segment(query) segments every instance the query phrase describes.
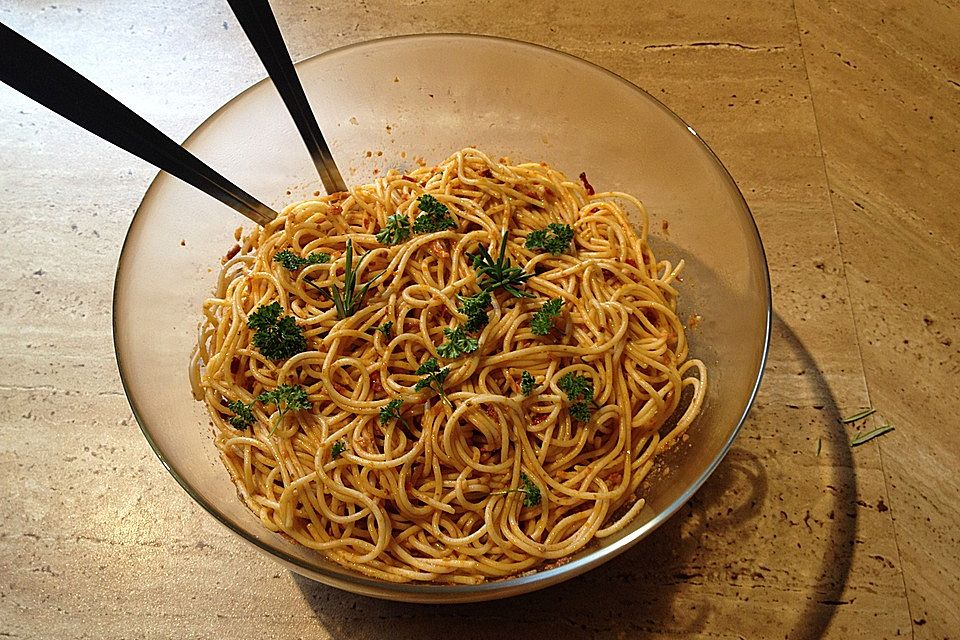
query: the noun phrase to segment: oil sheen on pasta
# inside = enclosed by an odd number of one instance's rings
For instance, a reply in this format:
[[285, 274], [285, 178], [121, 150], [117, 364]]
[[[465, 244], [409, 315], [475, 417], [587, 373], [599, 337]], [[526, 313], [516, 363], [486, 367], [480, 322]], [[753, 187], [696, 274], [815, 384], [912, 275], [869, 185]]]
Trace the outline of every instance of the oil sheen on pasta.
[[[468, 147], [439, 164], [404, 175], [393, 171], [371, 184], [288, 207], [276, 220], [242, 238], [240, 251], [223, 265], [214, 296], [205, 302], [198, 349], [191, 372], [195, 393], [206, 403], [216, 429], [216, 446], [243, 500], [263, 524], [355, 571], [385, 580], [470, 583], [517, 574], [566, 557], [627, 525], [644, 507], [640, 487], [659, 453], [682, 435], [700, 410], [706, 387], [706, 367], [689, 355], [674, 284], [683, 265], [656, 260], [647, 242], [648, 222], [642, 203], [628, 194], [608, 192], [590, 195], [584, 186], [542, 163], [507, 165]], [[499, 289], [492, 294], [488, 325], [476, 333], [478, 350], [454, 359], [440, 358], [436, 348], [446, 340], [443, 330], [464, 325], [456, 297], [475, 295], [478, 284], [471, 258], [479, 244], [499, 252], [503, 230], [508, 230], [506, 257], [532, 276], [522, 289], [535, 297], [516, 298]], [[275, 301], [303, 328], [309, 350], [283, 361], [267, 359], [253, 346], [248, 314]], [[431, 194], [448, 208], [458, 228], [412, 236], [395, 246], [384, 246], [374, 237], [398, 211], [414, 221], [423, 194]], [[358, 255], [367, 253], [358, 279], [363, 283], [381, 272], [355, 316], [339, 319], [331, 301], [304, 279], [322, 287], [342, 282], [347, 238]], [[567, 252], [557, 255], [524, 248], [526, 235], [551, 223], [569, 224], [576, 233]], [[288, 412], [277, 425], [276, 407], [255, 402], [256, 396], [281, 384], [302, 385], [313, 408]], [[569, 399], [557, 384], [569, 372], [592, 380], [594, 400], [588, 422], [572, 419]], [[453, 407], [428, 389], [416, 393], [416, 369], [431, 357], [450, 370], [443, 387]], [[531, 331], [531, 318], [546, 299], [564, 300], [555, 331], [540, 337]], [[330, 254], [332, 261], [291, 272], [273, 259], [284, 248], [302, 257], [318, 251]], [[228, 402], [253, 403], [254, 424], [243, 432], [231, 427]], [[380, 409], [399, 397], [405, 422], [379, 420]], [[540, 491], [540, 501], [530, 507], [522, 490], [524, 479]], [[524, 396], [520, 385], [523, 370], [535, 377], [536, 389]], [[628, 210], [639, 222], [639, 233], [628, 221]], [[392, 321], [389, 333], [376, 328]]]

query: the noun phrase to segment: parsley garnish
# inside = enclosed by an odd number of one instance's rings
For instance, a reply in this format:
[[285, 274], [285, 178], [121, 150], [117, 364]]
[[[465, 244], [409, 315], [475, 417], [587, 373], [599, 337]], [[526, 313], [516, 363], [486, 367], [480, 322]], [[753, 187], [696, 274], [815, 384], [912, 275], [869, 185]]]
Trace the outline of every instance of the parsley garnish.
[[376, 240], [382, 244], [387, 245], [395, 245], [403, 242], [408, 239], [411, 233], [411, 227], [408, 216], [402, 213], [398, 213], [388, 217], [386, 226], [376, 235]]
[[554, 321], [559, 315], [563, 304], [563, 298], [556, 298], [543, 303], [540, 309], [534, 315], [531, 321], [531, 329], [534, 334], [540, 336], [546, 336], [555, 328]]
[[539, 250], [548, 252], [554, 255], [561, 255], [567, 250], [574, 236], [574, 230], [568, 225], [555, 223], [551, 223], [544, 229], [534, 231], [529, 233], [526, 238], [525, 247], [531, 250]]
[[534, 377], [527, 371], [523, 371], [521, 375], [521, 390], [524, 395], [529, 396], [532, 392], [536, 384]]
[[542, 498], [540, 489], [525, 472], [521, 472], [520, 477], [521, 487], [491, 493], [490, 495], [507, 495], [511, 493], [524, 493], [524, 498], [523, 504], [527, 507], [533, 507], [540, 503]]
[[311, 409], [313, 404], [308, 400], [307, 392], [303, 386], [295, 385], [280, 384], [275, 390], [262, 392], [257, 398], [262, 404], [276, 406], [278, 413], [274, 427], [271, 431], [271, 435], [282, 421], [284, 415], [290, 411]]
[[376, 330], [384, 336], [388, 338], [390, 337], [393, 325], [393, 321], [387, 321], [378, 326]]
[[476, 332], [481, 330], [488, 324], [489, 320], [487, 310], [491, 303], [491, 297], [489, 292], [485, 291], [479, 293], [470, 297], [457, 296], [460, 303], [458, 307], [458, 311], [467, 317], [466, 331], [470, 332]]
[[594, 392], [592, 380], [587, 377], [567, 372], [557, 383], [559, 388], [567, 395], [570, 405], [570, 415], [576, 420], [582, 422], [589, 421], [591, 413], [590, 405], [593, 401]]
[[347, 446], [343, 440], [339, 440], [332, 445], [331, 452], [331, 459], [335, 460], [339, 458], [342, 453], [346, 450]]
[[288, 249], [286, 249], [277, 253], [274, 257], [274, 261], [280, 263], [286, 270], [295, 271], [309, 265], [330, 263], [331, 257], [329, 254], [320, 252], [311, 252], [305, 259]]
[[421, 391], [428, 388], [436, 392], [452, 408], [453, 404], [447, 397], [443, 389], [443, 384], [450, 372], [448, 367], [440, 368], [438, 362], [435, 358], [428, 358], [415, 372], [416, 375], [425, 376], [415, 384], [415, 391]]
[[352, 242], [349, 238], [346, 242], [344, 273], [344, 285], [342, 290], [336, 284], [332, 285], [332, 292], [328, 292], [333, 301], [337, 312], [338, 318], [343, 319], [353, 315], [362, 305], [370, 287], [381, 274], [376, 275], [357, 289], [357, 274], [364, 260], [370, 253], [364, 253], [357, 262], [356, 268], [353, 267], [353, 249]]
[[458, 327], [454, 329], [446, 328], [443, 330], [447, 340], [437, 348], [437, 352], [441, 357], [449, 359], [457, 358], [465, 354], [471, 353], [477, 350], [479, 344], [477, 339], [467, 336], [462, 327]]
[[380, 424], [385, 424], [391, 420], [397, 420], [409, 433], [410, 429], [409, 426], [401, 414], [403, 404], [403, 400], [399, 398], [396, 398], [387, 403], [388, 404], [381, 408], [379, 415], [379, 420]]
[[428, 194], [418, 197], [418, 204], [421, 212], [415, 220], [413, 227], [413, 232], [419, 234], [436, 232], [448, 229], [453, 229], [457, 228], [457, 224], [450, 215], [447, 206], [440, 202], [435, 198]]
[[248, 316], [248, 327], [254, 330], [253, 343], [262, 354], [271, 359], [285, 359], [307, 350], [307, 341], [301, 329], [296, 323], [292, 316], [281, 316], [282, 307], [277, 301], [268, 305], [260, 307]]
[[227, 404], [227, 408], [234, 414], [229, 420], [230, 425], [234, 428], [242, 431], [247, 429], [255, 422], [255, 418], [252, 412], [253, 402], [246, 404], [238, 400]]
[[379, 423], [384, 424], [392, 419], [402, 419], [400, 415], [400, 410], [403, 404], [403, 400], [399, 398], [389, 401], [380, 411], [379, 416]]
[[533, 297], [533, 294], [520, 291], [518, 287], [522, 286], [534, 274], [526, 274], [521, 267], [511, 265], [510, 261], [506, 254], [508, 231], [504, 230], [501, 240], [498, 258], [494, 260], [486, 248], [480, 245], [477, 253], [472, 256], [472, 266], [479, 276], [478, 284], [483, 291], [491, 292], [497, 288], [502, 288], [515, 297]]

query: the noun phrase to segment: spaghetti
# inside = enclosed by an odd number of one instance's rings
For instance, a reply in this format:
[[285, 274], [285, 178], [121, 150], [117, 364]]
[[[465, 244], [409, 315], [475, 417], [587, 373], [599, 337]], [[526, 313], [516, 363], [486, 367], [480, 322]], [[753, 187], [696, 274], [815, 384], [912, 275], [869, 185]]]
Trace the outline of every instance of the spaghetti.
[[[702, 406], [706, 383], [705, 365], [690, 357], [673, 284], [684, 265], [657, 260], [647, 243], [648, 223], [642, 203], [625, 193], [596, 193], [542, 163], [509, 166], [468, 147], [438, 165], [403, 174], [391, 171], [371, 184], [288, 207], [277, 219], [239, 239], [240, 250], [224, 262], [214, 296], [207, 300], [191, 376], [196, 395], [206, 403], [216, 429], [216, 446], [243, 500], [266, 527], [357, 571], [383, 580], [470, 583], [513, 575], [565, 557], [625, 527], [645, 505], [638, 493], [658, 454], [684, 434]], [[291, 357], [269, 358], [254, 321], [272, 304], [291, 329], [306, 339]], [[514, 268], [513, 292], [484, 272], [481, 246], [491, 261]], [[562, 237], [567, 227], [573, 240], [538, 246], [549, 228]], [[340, 309], [352, 273], [355, 309]], [[299, 402], [279, 400], [282, 389], [302, 391]], [[425, 224], [432, 211], [453, 221], [447, 225]], [[628, 221], [626, 206], [639, 214], [639, 236]]]

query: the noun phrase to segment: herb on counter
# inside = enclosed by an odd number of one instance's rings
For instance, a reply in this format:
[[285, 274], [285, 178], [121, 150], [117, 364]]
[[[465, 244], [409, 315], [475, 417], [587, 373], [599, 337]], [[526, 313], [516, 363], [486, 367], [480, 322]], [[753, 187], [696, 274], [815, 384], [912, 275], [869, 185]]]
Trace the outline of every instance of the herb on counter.
[[544, 229], [537, 230], [529, 233], [526, 238], [525, 247], [531, 250], [539, 250], [548, 252], [554, 255], [560, 255], [567, 251], [574, 236], [574, 231], [570, 226], [565, 224], [551, 223]]
[[476, 254], [472, 255], [472, 266], [479, 276], [478, 284], [483, 291], [491, 292], [498, 288], [502, 288], [514, 297], [534, 297], [531, 293], [523, 292], [518, 289], [533, 275], [524, 272], [522, 268], [512, 265], [506, 255], [508, 231], [504, 230], [501, 240], [498, 258], [494, 260], [486, 248], [480, 245]]
[[860, 435], [859, 435], [850, 442], [851, 447], [857, 447], [875, 438], [894, 430], [893, 426], [887, 424]]
[[531, 321], [531, 329], [534, 334], [540, 336], [546, 336], [555, 328], [554, 321], [559, 317], [563, 303], [563, 298], [556, 298], [544, 303], [541, 307], [534, 315]]
[[325, 264], [330, 262], [331, 258], [329, 254], [321, 252], [311, 252], [305, 259], [288, 249], [284, 249], [274, 256], [274, 261], [280, 263], [286, 270], [295, 271], [303, 268], [306, 266], [317, 264]]
[[349, 238], [346, 242], [344, 273], [344, 285], [342, 291], [338, 285], [332, 285], [332, 291], [328, 292], [329, 297], [333, 300], [339, 319], [343, 319], [356, 313], [362, 305], [371, 286], [381, 274], [376, 275], [357, 289], [357, 274], [369, 253], [364, 253], [357, 262], [356, 267], [353, 266], [353, 249], [352, 242]]
[[305, 410], [312, 408], [312, 403], [308, 400], [308, 396], [305, 388], [299, 385], [280, 384], [275, 390], [262, 392], [256, 399], [265, 405], [274, 405], [278, 412], [274, 427], [271, 431], [271, 435], [282, 422], [284, 415], [291, 411]]
[[428, 358], [415, 372], [416, 375], [425, 376], [415, 384], [415, 391], [421, 391], [428, 388], [434, 391], [453, 409], [453, 404], [447, 397], [443, 388], [443, 384], [450, 372], [448, 367], [440, 368], [438, 362], [435, 358]]
[[388, 217], [386, 226], [376, 235], [376, 240], [382, 244], [387, 245], [395, 245], [405, 241], [411, 236], [411, 227], [408, 216], [402, 213], [398, 213]]
[[582, 422], [589, 421], [591, 414], [590, 406], [594, 398], [593, 382], [590, 378], [571, 373], [567, 373], [558, 380], [558, 386], [567, 396], [571, 403], [569, 411], [571, 416], [576, 420]]
[[252, 412], [253, 402], [246, 404], [238, 400], [227, 404], [227, 408], [234, 414], [229, 420], [230, 425], [234, 428], [241, 431], [248, 429], [255, 422], [255, 418]]
[[282, 306], [277, 302], [257, 308], [248, 318], [248, 327], [254, 330], [253, 343], [264, 356], [275, 360], [288, 358], [307, 350], [307, 341], [301, 329], [296, 323], [292, 316], [281, 316]]
[[875, 413], [876, 409], [870, 408], [844, 418], [840, 420], [841, 424], [850, 424], [856, 422], [865, 418]]
[[524, 494], [524, 499], [523, 504], [527, 507], [532, 507], [540, 504], [542, 498], [540, 489], [525, 472], [521, 472], [520, 477], [521, 487], [491, 493], [490, 495], [507, 495], [511, 493], [520, 493]]
[[458, 307], [458, 311], [467, 317], [466, 331], [470, 332], [475, 332], [480, 331], [488, 324], [489, 319], [487, 311], [491, 303], [491, 297], [488, 291], [482, 291], [479, 293], [470, 297], [457, 296], [460, 303]]
[[453, 359], [477, 350], [479, 343], [477, 339], [469, 337], [460, 326], [454, 329], [446, 328], [443, 330], [447, 340], [437, 348], [437, 353], [442, 357], [448, 359]]
[[523, 371], [521, 375], [521, 391], [525, 396], [529, 396], [532, 392], [536, 385], [534, 377], [527, 371]]
[[429, 233], [447, 230], [448, 229], [457, 229], [457, 224], [452, 218], [446, 205], [445, 205], [429, 194], [418, 197], [418, 204], [420, 209], [420, 213], [415, 220], [413, 227], [413, 232], [419, 234]]

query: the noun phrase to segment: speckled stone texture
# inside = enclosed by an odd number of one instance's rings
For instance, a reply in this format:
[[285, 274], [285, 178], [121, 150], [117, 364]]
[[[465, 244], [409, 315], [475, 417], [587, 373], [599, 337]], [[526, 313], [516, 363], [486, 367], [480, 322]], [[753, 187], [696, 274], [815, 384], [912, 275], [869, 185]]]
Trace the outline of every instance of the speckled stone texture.
[[[776, 313], [770, 362], [760, 397], [734, 448], [709, 482], [681, 512], [643, 543], [606, 566], [558, 587], [504, 602], [446, 607], [403, 605], [352, 596], [296, 577], [238, 542], [191, 501], [161, 467], [137, 429], [116, 374], [109, 324], [113, 274], [126, 227], [155, 170], [80, 130], [0, 85], [0, 569], [0, 638], [595, 638], [960, 638], [960, 441], [957, 375], [960, 371], [960, 266], [960, 220], [955, 209], [960, 186], [960, 8], [953, 2], [724, 0], [641, 3], [597, 0], [586, 11], [556, 2], [277, 2], [273, 3], [295, 59], [365, 39], [412, 32], [465, 31], [529, 40], [585, 57], [643, 86], [694, 126], [731, 171], [757, 218], [769, 257]], [[179, 140], [222, 103], [265, 74], [225, 3], [125, 2], [46, 4], [25, 0], [0, 4], [0, 19], [62, 58]], [[856, 449], [838, 418], [868, 405], [878, 409], [869, 424], [895, 424], [896, 431]]]

